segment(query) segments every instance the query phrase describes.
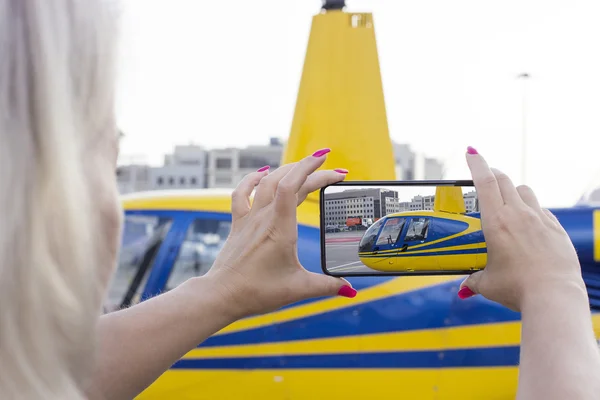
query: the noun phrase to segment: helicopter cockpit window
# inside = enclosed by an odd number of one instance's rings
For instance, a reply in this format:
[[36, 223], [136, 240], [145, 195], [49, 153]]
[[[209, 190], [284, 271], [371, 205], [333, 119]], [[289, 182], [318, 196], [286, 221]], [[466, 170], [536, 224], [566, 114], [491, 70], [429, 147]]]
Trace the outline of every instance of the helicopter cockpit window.
[[391, 218], [388, 219], [381, 232], [377, 241], [376, 245], [392, 245], [396, 243], [404, 225], [405, 219], [403, 218]]
[[124, 302], [129, 304], [138, 302], [144, 287], [157, 252], [171, 226], [171, 219], [144, 215], [126, 215], [124, 219], [121, 244], [117, 268], [112, 278], [105, 301], [104, 308], [106, 312], [114, 311], [122, 307]]
[[429, 218], [413, 218], [406, 234], [405, 241], [411, 241], [424, 240], [427, 238], [429, 223]]
[[226, 220], [204, 219], [197, 219], [191, 223], [185, 238], [182, 244], [176, 261], [173, 267], [168, 281], [166, 286], [167, 290], [172, 289], [192, 277], [201, 276], [207, 273], [213, 264], [218, 254], [222, 248], [230, 232], [231, 226], [231, 222]]
[[375, 241], [380, 228], [383, 223], [386, 219], [380, 219], [369, 227], [366, 231], [359, 243], [359, 252], [364, 252], [373, 251], [373, 246], [375, 245]]

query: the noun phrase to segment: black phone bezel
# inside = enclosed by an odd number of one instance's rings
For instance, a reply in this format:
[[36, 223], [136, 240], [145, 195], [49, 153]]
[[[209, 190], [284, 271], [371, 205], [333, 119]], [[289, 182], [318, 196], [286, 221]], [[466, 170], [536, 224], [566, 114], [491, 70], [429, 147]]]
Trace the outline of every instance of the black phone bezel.
[[454, 270], [448, 271], [434, 271], [396, 272], [386, 273], [382, 272], [372, 273], [362, 273], [346, 275], [341, 275], [333, 274], [327, 271], [326, 266], [325, 237], [325, 222], [323, 210], [324, 210], [324, 193], [327, 187], [334, 186], [458, 186], [475, 187], [473, 180], [416, 180], [414, 181], [344, 181], [326, 186], [320, 189], [319, 204], [321, 263], [321, 268], [324, 274], [338, 278], [368, 277], [418, 276], [450, 276], [469, 275], [477, 272], [477, 270], [459, 271]]

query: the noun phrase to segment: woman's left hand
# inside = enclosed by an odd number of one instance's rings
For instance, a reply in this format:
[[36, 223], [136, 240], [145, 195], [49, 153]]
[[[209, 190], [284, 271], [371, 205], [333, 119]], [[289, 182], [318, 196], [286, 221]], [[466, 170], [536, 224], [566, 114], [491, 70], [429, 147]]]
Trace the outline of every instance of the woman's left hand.
[[[297, 163], [285, 165], [271, 173], [262, 169], [245, 177], [232, 194], [232, 229], [229, 237], [210, 271], [205, 277], [212, 280], [212, 286], [223, 298], [232, 317], [237, 319], [251, 315], [270, 312], [289, 304], [309, 298], [338, 295], [354, 297], [356, 292], [347, 281], [322, 274], [309, 272], [300, 265], [297, 253], [298, 231], [296, 209], [306, 198], [308, 194], [328, 185], [344, 180], [347, 170], [326, 170], [315, 172], [324, 162], [329, 149], [323, 149]], [[250, 204], [250, 196], [256, 187], [254, 199]]]

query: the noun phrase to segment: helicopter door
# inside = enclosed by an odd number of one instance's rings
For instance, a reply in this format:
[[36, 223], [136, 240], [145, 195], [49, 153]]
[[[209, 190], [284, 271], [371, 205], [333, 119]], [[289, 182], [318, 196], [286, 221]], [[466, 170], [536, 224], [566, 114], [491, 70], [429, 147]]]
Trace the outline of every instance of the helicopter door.
[[374, 253], [383, 256], [387, 254], [390, 257], [381, 257], [381, 262], [392, 264], [395, 264], [395, 262], [398, 246], [398, 241], [401, 235], [405, 222], [405, 218], [388, 218], [381, 230], [373, 249]]
[[427, 217], [412, 217], [407, 223], [407, 227], [403, 233], [404, 236], [402, 241], [398, 241], [398, 261], [397, 265], [400, 267], [404, 266], [407, 270], [435, 270], [439, 269], [439, 263], [438, 256], [431, 252], [419, 252], [419, 248], [427, 242], [428, 235], [432, 221]]
[[191, 213], [185, 235], [182, 235], [177, 254], [163, 287], [163, 291], [171, 290], [185, 281], [193, 277], [203, 276], [209, 271], [226, 241], [230, 233], [231, 227], [231, 216], [228, 214], [220, 214], [204, 212]]

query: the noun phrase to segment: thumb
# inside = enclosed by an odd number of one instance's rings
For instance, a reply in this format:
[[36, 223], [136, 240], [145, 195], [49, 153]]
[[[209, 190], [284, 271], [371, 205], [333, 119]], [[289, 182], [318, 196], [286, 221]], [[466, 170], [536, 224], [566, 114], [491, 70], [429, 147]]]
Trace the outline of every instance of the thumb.
[[479, 287], [481, 280], [482, 275], [485, 271], [479, 271], [472, 274], [465, 279], [461, 284], [458, 293], [458, 297], [461, 299], [465, 299], [473, 296], [480, 293], [479, 291]]
[[354, 298], [356, 296], [357, 292], [348, 281], [342, 278], [337, 278], [330, 276], [316, 273], [308, 272], [306, 276], [306, 281], [304, 285], [306, 296], [310, 298], [337, 295], [350, 298]]

